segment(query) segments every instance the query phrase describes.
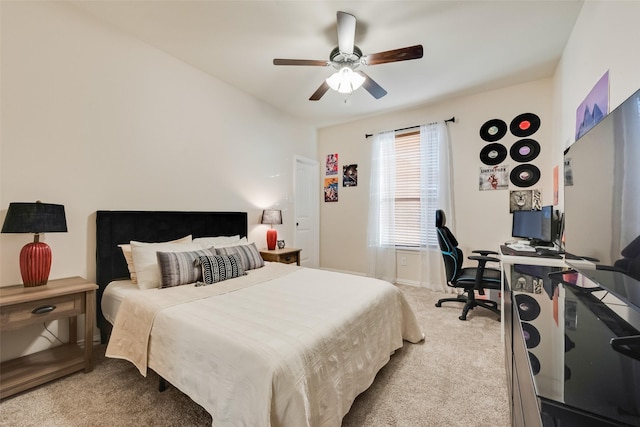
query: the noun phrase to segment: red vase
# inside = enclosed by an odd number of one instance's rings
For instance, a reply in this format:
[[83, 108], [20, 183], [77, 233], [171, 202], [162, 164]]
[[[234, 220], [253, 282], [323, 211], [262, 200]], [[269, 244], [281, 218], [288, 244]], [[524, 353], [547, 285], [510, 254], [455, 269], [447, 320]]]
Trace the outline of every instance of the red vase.
[[275, 228], [271, 228], [267, 230], [266, 241], [267, 239], [267, 249], [270, 250], [274, 250], [276, 247], [277, 236], [277, 232]]
[[45, 285], [47, 283], [50, 271], [52, 258], [50, 247], [46, 243], [40, 242], [33, 242], [24, 246], [20, 253], [20, 268], [24, 286], [29, 287]]

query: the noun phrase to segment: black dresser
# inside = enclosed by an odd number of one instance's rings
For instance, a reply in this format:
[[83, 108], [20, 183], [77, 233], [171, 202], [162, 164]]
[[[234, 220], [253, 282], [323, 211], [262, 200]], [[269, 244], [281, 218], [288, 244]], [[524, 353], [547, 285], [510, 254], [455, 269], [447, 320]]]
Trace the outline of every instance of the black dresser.
[[621, 279], [615, 282], [616, 289], [605, 289], [596, 285], [597, 275], [610, 273], [594, 271], [590, 278], [559, 267], [504, 263], [504, 318], [505, 360], [511, 397], [512, 426], [527, 426], [563, 427], [570, 426], [640, 426], [640, 305], [640, 289]]

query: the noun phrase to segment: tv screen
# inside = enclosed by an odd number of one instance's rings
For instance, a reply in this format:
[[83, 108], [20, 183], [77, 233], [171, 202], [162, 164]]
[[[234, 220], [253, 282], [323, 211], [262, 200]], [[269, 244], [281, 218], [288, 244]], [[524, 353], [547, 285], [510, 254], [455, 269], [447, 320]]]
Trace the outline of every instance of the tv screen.
[[[595, 263], [601, 266], [616, 266], [629, 265], [627, 273], [640, 281], [640, 245], [631, 243], [640, 236], [640, 90], [638, 90], [565, 151], [564, 220], [565, 251], [577, 257], [587, 257], [596, 259]], [[570, 259], [566, 260], [579, 271], [581, 266]]]
[[532, 245], [541, 244], [548, 244], [554, 241], [553, 229], [552, 206], [545, 206], [539, 211], [534, 210], [526, 211], [513, 211], [512, 237], [525, 238], [531, 240]]

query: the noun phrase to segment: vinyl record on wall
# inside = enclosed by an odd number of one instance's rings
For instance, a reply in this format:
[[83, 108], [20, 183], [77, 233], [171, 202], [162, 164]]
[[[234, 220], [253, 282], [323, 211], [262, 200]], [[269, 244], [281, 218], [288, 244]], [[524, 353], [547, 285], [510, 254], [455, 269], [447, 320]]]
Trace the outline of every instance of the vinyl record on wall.
[[534, 320], [539, 316], [540, 312], [540, 306], [538, 302], [532, 297], [528, 295], [524, 294], [519, 294], [515, 296], [516, 304], [521, 321], [530, 321]]
[[529, 356], [532, 374], [535, 376], [539, 373], [541, 368], [541, 364], [539, 360], [533, 353], [529, 352], [528, 351], [528, 356]]
[[540, 177], [540, 170], [535, 166], [531, 164], [526, 164], [522, 165], [519, 165], [513, 168], [510, 174], [510, 179], [513, 184], [519, 187], [529, 187], [535, 184], [539, 181]]
[[484, 164], [489, 165], [496, 165], [500, 163], [506, 159], [507, 155], [507, 150], [505, 146], [501, 144], [497, 143], [491, 143], [493, 144], [488, 144], [481, 150], [480, 155], [480, 159]]
[[510, 126], [510, 130], [512, 134], [518, 137], [525, 137], [529, 136], [533, 134], [539, 129], [540, 125], [540, 118], [536, 115], [532, 113], [525, 113], [517, 116], [511, 121]]
[[510, 149], [510, 155], [512, 159], [518, 162], [529, 162], [535, 159], [539, 155], [540, 151], [540, 146], [538, 142], [532, 139], [521, 139], [512, 145]]
[[539, 331], [531, 323], [521, 322], [521, 324], [525, 340], [526, 348], [534, 348], [538, 346], [540, 342], [541, 337]]
[[507, 131], [507, 124], [503, 120], [497, 119], [493, 119], [486, 122], [481, 126], [480, 131], [480, 137], [484, 140], [488, 142], [494, 142], [499, 140], [505, 136]]

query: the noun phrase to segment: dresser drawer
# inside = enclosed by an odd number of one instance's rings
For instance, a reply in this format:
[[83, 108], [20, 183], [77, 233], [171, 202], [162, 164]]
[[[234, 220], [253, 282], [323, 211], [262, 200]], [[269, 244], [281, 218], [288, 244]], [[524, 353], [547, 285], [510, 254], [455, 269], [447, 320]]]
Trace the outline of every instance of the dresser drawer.
[[41, 323], [53, 320], [75, 316], [81, 314], [85, 311], [84, 302], [84, 293], [77, 293], [75, 294], [65, 295], [7, 306], [0, 308], [0, 330], [6, 331], [7, 330], [17, 329], [27, 325]]

